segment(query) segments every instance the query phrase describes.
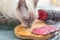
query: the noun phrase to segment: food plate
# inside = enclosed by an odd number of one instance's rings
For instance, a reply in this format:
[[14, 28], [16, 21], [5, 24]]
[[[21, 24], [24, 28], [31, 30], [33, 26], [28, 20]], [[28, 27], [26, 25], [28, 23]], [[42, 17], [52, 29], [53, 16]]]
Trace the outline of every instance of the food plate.
[[26, 28], [22, 25], [24, 24], [21, 24], [17, 26], [16, 27], [14, 31], [16, 36], [23, 39], [27, 39], [40, 40], [44, 40], [49, 38], [53, 36], [53, 34], [49, 34], [45, 36], [32, 34], [31, 31], [32, 29], [37, 27], [41, 27], [48, 24], [46, 24], [46, 23], [38, 21], [34, 21], [33, 25], [29, 28]]

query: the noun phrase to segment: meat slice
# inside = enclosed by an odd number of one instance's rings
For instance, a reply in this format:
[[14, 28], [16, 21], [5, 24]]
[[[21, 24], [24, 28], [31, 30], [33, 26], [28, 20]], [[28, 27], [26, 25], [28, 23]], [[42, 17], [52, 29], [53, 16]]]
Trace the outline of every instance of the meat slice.
[[57, 30], [55, 26], [53, 25], [46, 25], [45, 28], [49, 30], [50, 33], [55, 32]]
[[46, 35], [54, 32], [58, 29], [54, 28], [56, 27], [52, 25], [48, 25], [38, 28], [34, 28], [32, 31], [33, 34], [42, 35]]
[[32, 30], [33, 35], [34, 34], [41, 35], [45, 35], [49, 34], [49, 32], [46, 28], [40, 27], [42, 28], [36, 28]]

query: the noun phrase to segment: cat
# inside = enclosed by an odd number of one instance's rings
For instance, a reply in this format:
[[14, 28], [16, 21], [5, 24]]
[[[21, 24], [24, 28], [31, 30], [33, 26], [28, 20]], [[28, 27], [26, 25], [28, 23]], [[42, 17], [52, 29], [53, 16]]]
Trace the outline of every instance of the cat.
[[17, 20], [22, 23], [25, 27], [31, 26], [33, 22], [35, 19], [35, 12], [36, 0], [0, 0], [0, 11], [5, 18], [7, 19], [11, 19], [11, 18], [15, 20]]

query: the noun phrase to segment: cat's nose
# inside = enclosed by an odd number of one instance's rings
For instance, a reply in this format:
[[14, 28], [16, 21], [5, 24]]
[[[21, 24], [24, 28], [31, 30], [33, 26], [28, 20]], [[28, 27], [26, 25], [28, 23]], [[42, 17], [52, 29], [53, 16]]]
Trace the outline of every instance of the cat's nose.
[[26, 28], [30, 28], [31, 26], [31, 24], [29, 22], [27, 25], [28, 27]]
[[29, 20], [31, 21], [27, 20], [29, 21], [25, 21], [26, 27], [29, 28], [33, 25], [34, 20]]
[[32, 25], [32, 23], [28, 22], [26, 24], [26, 28], [30, 28]]

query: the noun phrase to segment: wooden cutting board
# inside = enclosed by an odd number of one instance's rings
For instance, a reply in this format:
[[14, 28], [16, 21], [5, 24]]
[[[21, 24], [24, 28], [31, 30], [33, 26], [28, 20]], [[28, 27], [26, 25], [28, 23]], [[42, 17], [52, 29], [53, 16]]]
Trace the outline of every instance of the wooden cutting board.
[[16, 36], [23, 39], [29, 39], [40, 40], [44, 40], [49, 38], [53, 36], [53, 34], [50, 34], [45, 36], [32, 34], [31, 31], [32, 29], [37, 27], [41, 27], [48, 24], [45, 23], [37, 20], [35, 21], [34, 21], [33, 25], [29, 28], [26, 29], [23, 25], [24, 24], [21, 24], [17, 26], [16, 27], [14, 31]]

